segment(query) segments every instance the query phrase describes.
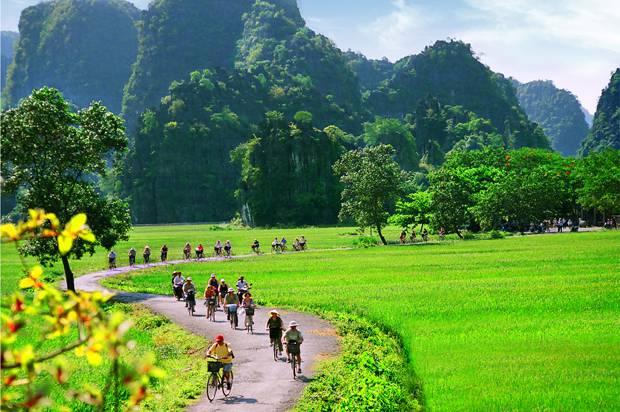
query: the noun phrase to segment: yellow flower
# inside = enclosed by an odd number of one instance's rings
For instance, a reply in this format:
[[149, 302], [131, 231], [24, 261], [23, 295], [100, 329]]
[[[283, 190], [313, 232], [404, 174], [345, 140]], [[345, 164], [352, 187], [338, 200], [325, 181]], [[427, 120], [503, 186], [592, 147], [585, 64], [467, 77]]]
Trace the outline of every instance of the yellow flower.
[[60, 253], [64, 255], [69, 252], [73, 244], [73, 241], [79, 237], [86, 241], [91, 242], [95, 242], [95, 237], [86, 224], [87, 216], [83, 212], [74, 216], [65, 226], [65, 228], [58, 237], [58, 246]]
[[43, 287], [43, 283], [39, 281], [39, 279], [43, 272], [42, 268], [39, 266], [34, 266], [28, 274], [28, 277], [21, 279], [18, 286], [22, 289], [33, 287], [39, 289]]
[[15, 241], [20, 239], [21, 235], [20, 231], [19, 231], [17, 226], [11, 223], [5, 223], [7, 224], [2, 224], [0, 229], [1, 233], [1, 237], [4, 239], [8, 239], [10, 241]]

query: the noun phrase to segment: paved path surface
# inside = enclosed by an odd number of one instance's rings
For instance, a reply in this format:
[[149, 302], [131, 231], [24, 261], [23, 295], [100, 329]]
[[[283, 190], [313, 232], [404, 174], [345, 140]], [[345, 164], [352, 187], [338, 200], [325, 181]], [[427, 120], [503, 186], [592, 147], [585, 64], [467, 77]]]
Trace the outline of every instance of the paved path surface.
[[[142, 304], [154, 311], [167, 317], [190, 332], [211, 339], [220, 332], [231, 345], [235, 353], [235, 364], [234, 369], [235, 379], [231, 395], [228, 399], [224, 399], [220, 391], [212, 404], [203, 393], [202, 398], [187, 410], [192, 411], [286, 411], [293, 407], [302, 391], [305, 383], [312, 379], [317, 361], [334, 354], [338, 347], [336, 333], [329, 323], [309, 315], [290, 311], [279, 310], [285, 323], [295, 319], [299, 323], [305, 339], [302, 348], [303, 372], [297, 380], [293, 381], [291, 367], [283, 360], [275, 363], [269, 343], [268, 332], [264, 329], [270, 308], [257, 308], [255, 316], [255, 334], [249, 335], [243, 330], [232, 330], [223, 313], [219, 310], [216, 315], [216, 322], [208, 322], [205, 317], [205, 307], [200, 299], [197, 302], [197, 311], [193, 318], [189, 316], [183, 302], [178, 302], [170, 296], [123, 292], [108, 289], [98, 284], [102, 279], [135, 270], [164, 265], [160, 262], [148, 265], [137, 265], [133, 268], [125, 267], [84, 275], [76, 279], [76, 289], [86, 291], [107, 291], [116, 295], [115, 299], [125, 302]], [[171, 261], [166, 264], [188, 263], [183, 261]], [[240, 326], [243, 322], [243, 314], [239, 315]], [[201, 261], [207, 263], [216, 259], [206, 259]]]

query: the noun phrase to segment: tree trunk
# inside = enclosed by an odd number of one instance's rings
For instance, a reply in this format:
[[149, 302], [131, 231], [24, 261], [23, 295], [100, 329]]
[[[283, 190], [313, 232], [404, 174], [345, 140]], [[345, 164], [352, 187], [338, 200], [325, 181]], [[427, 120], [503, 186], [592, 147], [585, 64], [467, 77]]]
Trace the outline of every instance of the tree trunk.
[[381, 240], [384, 245], [387, 245], [387, 242], [385, 238], [382, 233], [380, 224], [379, 226], [378, 224], [376, 227], [378, 235], [379, 236]]
[[463, 237], [458, 228], [455, 228], [455, 233], [460, 237], [458, 238], [463, 239]]
[[71, 270], [67, 256], [62, 256], [62, 261], [66, 279], [66, 283], [67, 289], [68, 290], [75, 292], [74, 277], [73, 273]]

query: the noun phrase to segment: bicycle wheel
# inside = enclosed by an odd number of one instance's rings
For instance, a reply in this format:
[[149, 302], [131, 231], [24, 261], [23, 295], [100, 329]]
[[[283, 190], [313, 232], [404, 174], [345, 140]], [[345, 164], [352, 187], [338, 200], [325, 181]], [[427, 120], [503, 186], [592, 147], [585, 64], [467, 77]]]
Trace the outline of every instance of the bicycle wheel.
[[232, 370], [230, 373], [229, 371], [230, 377], [230, 389], [227, 385], [226, 382], [223, 377], [222, 379], [222, 391], [225, 397], [228, 397], [231, 392], [234, 381], [234, 376]]
[[211, 373], [208, 378], [207, 383], [207, 398], [208, 398], [210, 402], [212, 402], [216, 395], [218, 389], [219, 383], [219, 381], [217, 373]]
[[275, 339], [272, 339], [273, 353], [274, 361], [278, 362], [278, 350], [277, 343]]
[[297, 371], [296, 367], [297, 362], [296, 355], [291, 355], [292, 358], [291, 363], [292, 370], [293, 374], [293, 378], [295, 381], [296, 377], [296, 373]]

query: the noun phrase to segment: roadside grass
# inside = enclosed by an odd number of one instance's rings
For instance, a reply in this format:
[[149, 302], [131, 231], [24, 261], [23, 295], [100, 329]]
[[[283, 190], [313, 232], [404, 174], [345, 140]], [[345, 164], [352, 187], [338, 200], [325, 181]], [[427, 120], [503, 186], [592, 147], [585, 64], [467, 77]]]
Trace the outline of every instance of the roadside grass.
[[[616, 410], [620, 409], [620, 261], [620, 231], [534, 236], [521, 236], [495, 240], [454, 242], [398, 247], [376, 247], [362, 249], [262, 256], [258, 258], [182, 265], [184, 275], [190, 275], [203, 287], [212, 271], [232, 282], [241, 274], [253, 283], [253, 293], [261, 304], [357, 315], [396, 333], [402, 341], [409, 366], [422, 381], [425, 407], [431, 410]], [[168, 294], [170, 267], [153, 269], [109, 279], [105, 285], [126, 290]]]
[[[129, 338], [135, 342], [135, 348], [128, 354], [123, 355], [122, 360], [129, 363], [152, 352], [156, 357], [155, 364], [166, 372], [166, 378], [158, 381], [153, 381], [150, 390], [152, 396], [139, 405], [141, 410], [154, 410], [181, 411], [195, 399], [199, 398], [204, 389], [207, 376], [207, 365], [203, 355], [208, 342], [204, 339], [186, 332], [178, 326], [170, 322], [164, 317], [151, 312], [143, 306], [114, 303], [107, 306], [105, 310], [125, 312], [135, 325], [128, 332]], [[79, 395], [83, 393], [85, 385], [90, 384], [103, 391], [109, 378], [110, 362], [106, 359], [100, 367], [92, 367], [82, 358], [77, 357], [72, 351], [65, 355], [68, 380], [60, 386], [49, 374], [43, 374], [37, 382], [40, 387], [50, 388], [49, 397], [57, 407], [63, 405], [74, 411], [95, 411], [100, 409], [65, 396], [72, 391]], [[76, 339], [77, 335], [43, 341], [42, 346], [38, 348], [41, 353], [48, 353]], [[36, 341], [44, 325], [41, 321], [31, 325], [19, 345]], [[124, 403], [128, 397], [128, 392], [122, 388], [118, 396]], [[106, 410], [111, 410], [112, 402], [108, 399]]]

